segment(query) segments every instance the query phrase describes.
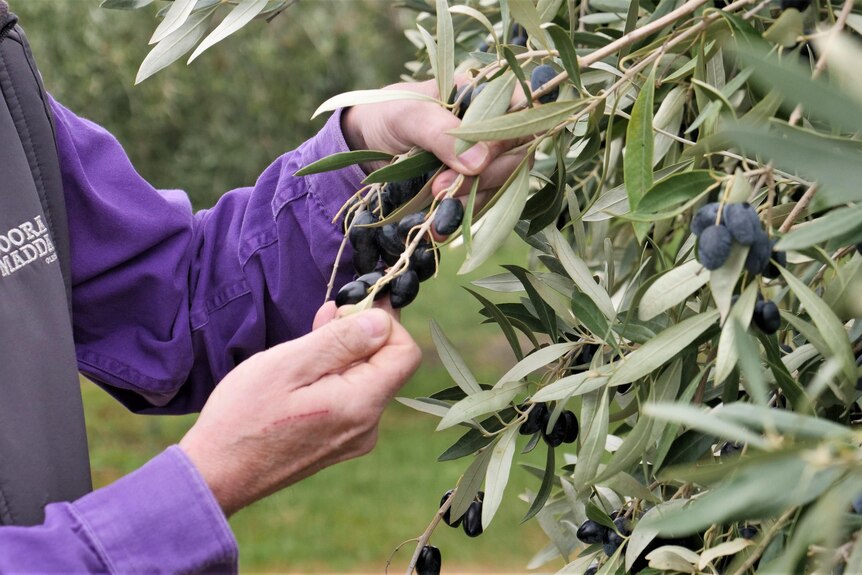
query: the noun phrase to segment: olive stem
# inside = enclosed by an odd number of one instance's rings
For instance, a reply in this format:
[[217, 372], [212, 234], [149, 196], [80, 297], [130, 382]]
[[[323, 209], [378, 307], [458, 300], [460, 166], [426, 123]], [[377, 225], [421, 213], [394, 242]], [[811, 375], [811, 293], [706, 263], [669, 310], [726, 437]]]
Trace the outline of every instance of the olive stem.
[[[846, 0], [833, 27], [831, 28], [829, 38], [820, 55], [819, 56], [812, 74], [812, 79], [817, 79], [824, 70], [826, 66], [826, 56], [830, 49], [833, 48], [829, 40], [833, 39], [844, 28], [846, 21], [849, 16], [854, 4], [854, 0]], [[802, 108], [801, 104], [797, 104], [789, 117], [788, 122], [791, 126], [795, 125], [801, 118], [802, 112]]]
[[763, 537], [761, 541], [756, 545], [756, 549], [734, 573], [733, 575], [742, 575], [752, 567], [757, 561], [765, 550], [770, 541], [796, 511], [796, 508], [791, 508], [782, 515]]
[[[444, 514], [450, 507], [455, 495], [456, 495], [458, 487], [456, 487], [440, 507], [428, 526], [418, 539], [416, 547], [407, 569], [404, 575], [411, 575], [414, 571], [416, 564], [422, 549], [426, 546], [434, 530], [441, 520]], [[463, 477], [459, 480], [459, 484]]]
[[[363, 306], [363, 301], [373, 302], [374, 297], [382, 288], [396, 277], [402, 274], [408, 270], [410, 257], [415, 250], [430, 230], [433, 222], [434, 210], [431, 210], [423, 223], [411, 230], [408, 236], [409, 241], [396, 263], [373, 285], [367, 297], [357, 306], [361, 309], [366, 309], [370, 303]], [[446, 194], [452, 194], [460, 187], [464, 180], [464, 176], [459, 174], [452, 184], [445, 191]]]

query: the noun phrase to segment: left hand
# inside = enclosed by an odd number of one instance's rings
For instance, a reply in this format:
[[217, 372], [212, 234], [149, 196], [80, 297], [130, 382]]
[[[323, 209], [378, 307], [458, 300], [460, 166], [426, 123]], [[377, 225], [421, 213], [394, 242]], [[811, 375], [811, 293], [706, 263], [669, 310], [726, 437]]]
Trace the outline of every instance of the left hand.
[[[346, 111], [341, 122], [347, 142], [351, 149], [372, 149], [400, 155], [415, 146], [434, 153], [449, 169], [441, 173], [432, 184], [432, 190], [435, 196], [451, 185], [459, 174], [467, 176], [481, 176], [479, 193], [486, 193], [501, 186], [525, 157], [524, 150], [507, 153], [520, 143], [516, 141], [479, 142], [459, 156], [455, 152], [456, 138], [447, 133], [459, 126], [461, 122], [456, 115], [435, 103], [415, 100], [398, 101], [354, 106]], [[419, 83], [403, 83], [391, 85], [385, 89], [391, 89], [415, 91], [437, 98], [437, 85], [433, 80]], [[472, 181], [469, 177], [457, 192], [462, 195], [470, 190]], [[524, 96], [516, 94], [513, 101]], [[367, 166], [372, 169], [380, 165]]]

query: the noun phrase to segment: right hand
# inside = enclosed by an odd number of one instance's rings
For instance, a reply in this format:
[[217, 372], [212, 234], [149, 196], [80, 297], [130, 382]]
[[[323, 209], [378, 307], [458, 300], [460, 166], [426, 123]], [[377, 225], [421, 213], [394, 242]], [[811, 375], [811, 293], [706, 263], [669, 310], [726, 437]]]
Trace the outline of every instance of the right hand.
[[196, 422], [179, 444], [198, 469], [228, 516], [245, 506], [338, 462], [368, 453], [376, 443], [377, 427], [384, 407], [417, 368], [421, 359], [421, 351], [403, 327], [383, 310], [373, 309], [333, 321], [334, 306], [331, 302], [320, 310], [312, 333], [256, 354], [235, 368], [216, 387]]

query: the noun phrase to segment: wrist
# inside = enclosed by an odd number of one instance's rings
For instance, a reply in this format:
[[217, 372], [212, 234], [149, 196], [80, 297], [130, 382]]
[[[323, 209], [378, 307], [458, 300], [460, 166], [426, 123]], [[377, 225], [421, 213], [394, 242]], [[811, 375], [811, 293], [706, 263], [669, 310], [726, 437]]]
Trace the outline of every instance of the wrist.
[[193, 437], [191, 439], [188, 435], [179, 442], [178, 446], [197, 470], [210, 490], [226, 517], [229, 517], [251, 502], [242, 501], [243, 490], [241, 489], [243, 482], [232, 479], [232, 474], [229, 467], [221, 462], [218, 454], [208, 452], [197, 445]]

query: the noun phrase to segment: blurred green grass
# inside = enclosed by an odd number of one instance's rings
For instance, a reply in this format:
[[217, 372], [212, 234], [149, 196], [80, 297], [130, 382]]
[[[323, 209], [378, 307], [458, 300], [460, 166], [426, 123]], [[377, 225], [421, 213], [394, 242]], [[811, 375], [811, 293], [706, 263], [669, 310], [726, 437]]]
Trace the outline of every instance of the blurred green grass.
[[[332, 467], [238, 513], [230, 522], [240, 544], [242, 569], [246, 572], [382, 572], [390, 553], [400, 542], [420, 535], [432, 518], [442, 494], [454, 484], [471, 459], [440, 463], [435, 458], [463, 433], [463, 427], [435, 434], [436, 419], [393, 402], [384, 413], [377, 448], [368, 456]], [[492, 382], [512, 365], [514, 358], [500, 332], [493, 325], [480, 325], [477, 302], [460, 287], [470, 280], [499, 272], [498, 263], [524, 260], [527, 247], [513, 239], [492, 261], [470, 276], [455, 276], [464, 252], [445, 250], [439, 277], [423, 284], [419, 299], [403, 311], [402, 320], [425, 351], [423, 365], [401, 392], [408, 397], [427, 395], [452, 384], [431, 343], [428, 322], [433, 317], [459, 348], [480, 382]], [[95, 484], [99, 487], [134, 469], [178, 439], [193, 422], [195, 416], [153, 417], [131, 415], [95, 386], [87, 385], [84, 391]], [[536, 523], [519, 524], [529, 505], [517, 498], [526, 488], [537, 489], [539, 480], [515, 466], [500, 511], [488, 531], [476, 540], [444, 526], [436, 530], [431, 542], [442, 549], [446, 569], [467, 572], [523, 572], [530, 557], [547, 542]], [[404, 566], [413, 548], [408, 544], [395, 558], [393, 573]], [[543, 464], [542, 449], [517, 460]]]

